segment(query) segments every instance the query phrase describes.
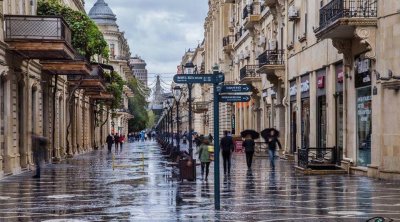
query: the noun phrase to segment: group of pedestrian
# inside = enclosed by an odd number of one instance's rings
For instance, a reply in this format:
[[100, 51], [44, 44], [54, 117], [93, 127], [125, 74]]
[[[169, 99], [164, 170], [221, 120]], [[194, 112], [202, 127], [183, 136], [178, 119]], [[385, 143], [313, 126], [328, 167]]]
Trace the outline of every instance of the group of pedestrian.
[[117, 153], [119, 148], [122, 152], [123, 144], [125, 141], [125, 136], [121, 134], [121, 135], [117, 133], [115, 135], [109, 134], [106, 139], [107, 147], [108, 147], [108, 151], [111, 152], [112, 148], [112, 145], [115, 144], [115, 150]]

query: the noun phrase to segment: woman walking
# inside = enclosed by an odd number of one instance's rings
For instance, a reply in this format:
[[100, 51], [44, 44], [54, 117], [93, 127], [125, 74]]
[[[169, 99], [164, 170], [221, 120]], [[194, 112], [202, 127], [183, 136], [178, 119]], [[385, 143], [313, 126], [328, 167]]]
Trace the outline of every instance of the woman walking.
[[249, 170], [251, 170], [252, 162], [253, 157], [255, 149], [255, 143], [251, 135], [246, 135], [245, 140], [244, 142], [243, 140], [243, 144], [242, 146], [244, 147], [246, 155], [246, 162]]
[[205, 180], [207, 181], [208, 179], [210, 163], [211, 163], [210, 155], [209, 150], [209, 145], [210, 143], [208, 138], [203, 138], [200, 138], [201, 142], [201, 144], [196, 153], [199, 154], [199, 158], [201, 163], [201, 171], [202, 181], [204, 178], [204, 172], [205, 174]]

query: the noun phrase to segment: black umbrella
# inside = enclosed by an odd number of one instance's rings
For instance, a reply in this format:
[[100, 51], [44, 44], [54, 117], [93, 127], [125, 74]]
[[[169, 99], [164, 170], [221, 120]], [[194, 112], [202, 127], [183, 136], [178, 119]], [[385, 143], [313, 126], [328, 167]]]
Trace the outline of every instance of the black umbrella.
[[246, 137], [247, 135], [251, 135], [252, 139], [258, 139], [260, 136], [260, 134], [254, 130], [247, 129], [247, 130], [242, 131], [241, 134], [242, 137]]
[[280, 132], [274, 128], [268, 128], [264, 129], [262, 132], [261, 130], [261, 135], [267, 142], [268, 140], [271, 136], [271, 134], [270, 136], [271, 131], [275, 131], [275, 136], [278, 137], [280, 136]]

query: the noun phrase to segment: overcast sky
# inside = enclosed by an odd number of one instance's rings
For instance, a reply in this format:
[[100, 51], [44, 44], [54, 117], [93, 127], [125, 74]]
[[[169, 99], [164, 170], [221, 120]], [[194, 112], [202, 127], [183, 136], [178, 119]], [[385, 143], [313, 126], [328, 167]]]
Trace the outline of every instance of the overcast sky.
[[[121, 31], [124, 31], [129, 43], [132, 55], [140, 55], [148, 64], [147, 68], [150, 73], [175, 73], [182, 56], [187, 48], [194, 48], [203, 38], [203, 26], [208, 8], [208, 0], [105, 0], [109, 5], [117, 17], [117, 23]], [[85, 0], [87, 13], [97, 0]], [[149, 74], [149, 85], [154, 79], [155, 74]], [[164, 79], [171, 79], [173, 75], [164, 75]]]

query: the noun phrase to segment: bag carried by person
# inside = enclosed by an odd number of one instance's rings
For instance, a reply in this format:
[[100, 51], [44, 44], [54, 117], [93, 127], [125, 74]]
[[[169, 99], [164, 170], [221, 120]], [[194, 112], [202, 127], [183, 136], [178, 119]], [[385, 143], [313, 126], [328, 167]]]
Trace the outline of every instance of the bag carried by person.
[[211, 161], [214, 161], [214, 146], [208, 146], [209, 158]]

